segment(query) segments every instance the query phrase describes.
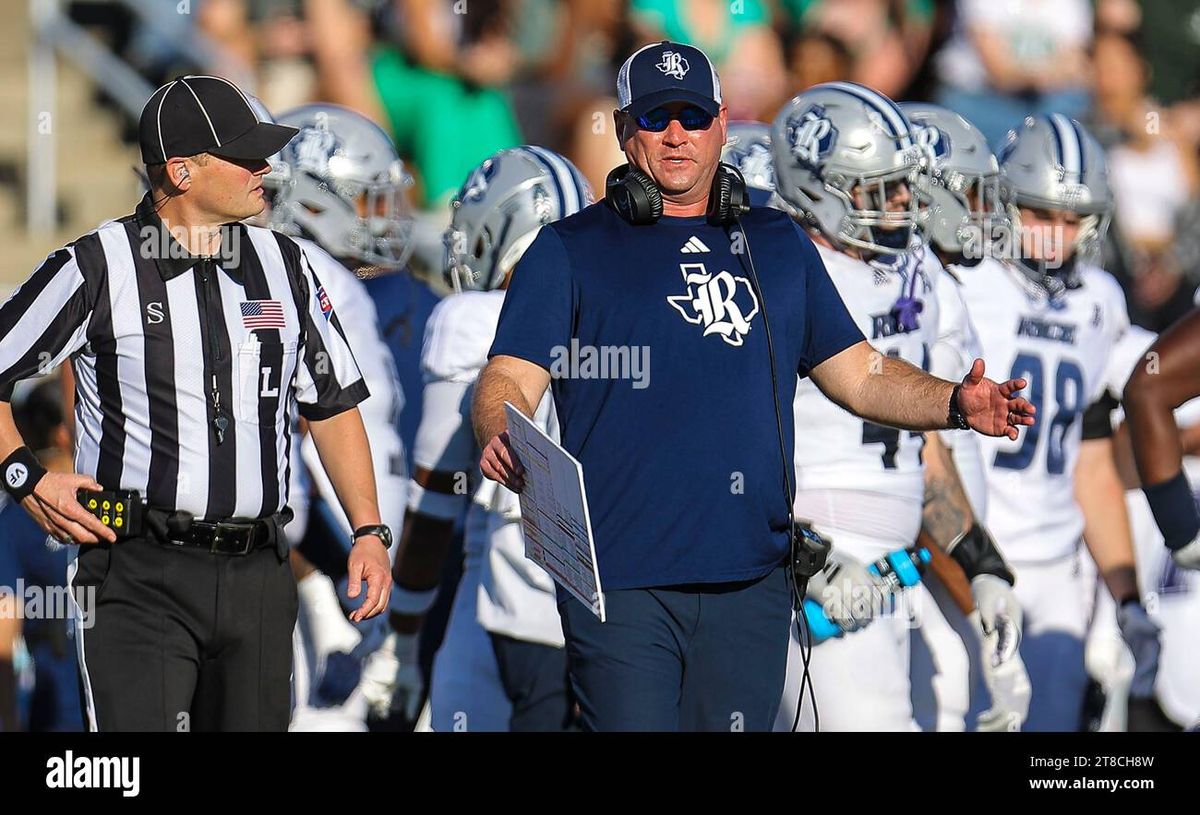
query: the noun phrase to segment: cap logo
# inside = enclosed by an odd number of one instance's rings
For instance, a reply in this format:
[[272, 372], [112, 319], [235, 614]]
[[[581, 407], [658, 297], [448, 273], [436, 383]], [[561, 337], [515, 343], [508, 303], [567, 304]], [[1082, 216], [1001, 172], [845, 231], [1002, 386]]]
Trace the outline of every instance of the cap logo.
[[663, 51], [661, 61], [655, 66], [665, 75], [672, 77], [678, 80], [683, 80], [690, 68], [689, 63], [680, 53], [672, 51]]

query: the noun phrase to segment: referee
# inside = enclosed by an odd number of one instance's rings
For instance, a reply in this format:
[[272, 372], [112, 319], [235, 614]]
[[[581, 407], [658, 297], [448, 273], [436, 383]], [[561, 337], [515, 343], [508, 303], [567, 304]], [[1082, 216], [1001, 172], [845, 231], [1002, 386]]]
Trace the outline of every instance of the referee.
[[[369, 396], [332, 305], [300, 247], [286, 236], [239, 223], [263, 210], [262, 176], [296, 130], [259, 121], [243, 93], [221, 77], [190, 75], [159, 88], [142, 111], [138, 137], [151, 189], [133, 214], [105, 224], [51, 255], [0, 310], [0, 467], [6, 489], [53, 538], [76, 545], [68, 574], [76, 601], [76, 640], [87, 723], [94, 730], [285, 730], [289, 720], [291, 643], [298, 601], [281, 528], [288, 520], [289, 426], [297, 410], [305, 419], [355, 534], [348, 565], [352, 598], [367, 580], [366, 600], [350, 617], [357, 622], [385, 610], [390, 589], [389, 532], [379, 519], [370, 453], [357, 404]], [[76, 474], [47, 473], [22, 442], [9, 405], [16, 381], [46, 372], [69, 358], [76, 380]]]

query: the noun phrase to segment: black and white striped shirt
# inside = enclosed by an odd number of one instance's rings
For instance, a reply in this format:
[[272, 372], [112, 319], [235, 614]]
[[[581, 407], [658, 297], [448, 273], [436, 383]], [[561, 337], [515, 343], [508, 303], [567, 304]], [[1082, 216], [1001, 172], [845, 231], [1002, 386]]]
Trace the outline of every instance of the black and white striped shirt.
[[[287, 504], [291, 425], [297, 412], [311, 421], [328, 418], [355, 406], [369, 395], [335, 312], [302, 249], [291, 239], [265, 229], [238, 224], [226, 225], [219, 259], [190, 257], [166, 232], [147, 195], [133, 215], [107, 223], [50, 256], [0, 309], [0, 400], [11, 401], [14, 383], [70, 360], [76, 378], [76, 472], [92, 476], [107, 489], [137, 489], [152, 508], [186, 511], [206, 520], [267, 517]], [[217, 414], [225, 416], [224, 433], [218, 433]]]

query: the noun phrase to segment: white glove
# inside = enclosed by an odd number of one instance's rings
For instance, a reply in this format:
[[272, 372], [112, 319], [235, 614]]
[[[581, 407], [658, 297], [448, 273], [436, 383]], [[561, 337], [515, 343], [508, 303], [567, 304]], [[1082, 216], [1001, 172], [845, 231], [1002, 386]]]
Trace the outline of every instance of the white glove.
[[372, 714], [379, 718], [386, 718], [394, 712], [403, 714], [407, 721], [415, 721], [424, 688], [423, 680], [418, 662], [418, 634], [400, 634], [393, 631], [387, 635], [380, 647], [370, 653], [365, 659], [360, 686]]
[[971, 587], [978, 611], [972, 616], [981, 637], [984, 680], [992, 699], [992, 707], [978, 717], [977, 730], [987, 732], [1017, 731], [1027, 717], [1032, 691], [1031, 684], [1019, 650], [1023, 618], [1022, 610], [1008, 582], [994, 575], [982, 574], [972, 579]]
[[1181, 548], [1171, 551], [1171, 555], [1174, 561], [1180, 568], [1192, 570], [1200, 570], [1200, 536]]
[[820, 602], [827, 617], [845, 632], [851, 632], [865, 627], [883, 608], [885, 586], [879, 578], [871, 573], [861, 562], [846, 554], [833, 551], [828, 556], [826, 566], [809, 580], [808, 593]]
[[1117, 618], [1121, 635], [1133, 656], [1135, 665], [1133, 677], [1130, 687], [1130, 696], [1135, 699], [1145, 699], [1154, 697], [1161, 647], [1159, 636], [1160, 628], [1148, 615], [1143, 605], [1139, 602], [1126, 602], [1117, 609]]

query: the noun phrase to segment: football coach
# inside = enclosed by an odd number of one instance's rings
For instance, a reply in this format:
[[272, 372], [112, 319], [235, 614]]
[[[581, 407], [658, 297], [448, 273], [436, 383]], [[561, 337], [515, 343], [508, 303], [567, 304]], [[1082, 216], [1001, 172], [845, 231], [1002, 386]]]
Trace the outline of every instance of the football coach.
[[[70, 581], [77, 604], [76, 643], [88, 724], [92, 730], [285, 730], [289, 719], [292, 640], [298, 601], [282, 527], [287, 523], [290, 435], [297, 411], [304, 418], [356, 536], [349, 558], [350, 597], [358, 597], [366, 580], [366, 598], [350, 617], [358, 621], [385, 610], [392, 582], [366, 435], [356, 405], [369, 395], [331, 303], [302, 250], [290, 238], [239, 222], [262, 211], [267, 157], [279, 151], [296, 131], [259, 120], [244, 93], [220, 77], [188, 76], [158, 88], [141, 113], [139, 141], [151, 189], [132, 214], [105, 224], [51, 255], [0, 309], [0, 470], [5, 488], [52, 537], [73, 546]], [[70, 360], [76, 384], [76, 473], [46, 473], [16, 431], [10, 405], [14, 383]]]
[[[917, 432], [958, 426], [1015, 439], [1018, 425], [1033, 424], [1033, 407], [1012, 394], [1025, 385], [1020, 379], [999, 384], [984, 378], [981, 359], [961, 383], [946, 382], [874, 351], [854, 324], [809, 239], [785, 212], [739, 206], [744, 191], [738, 176], [718, 163], [728, 125], [717, 73], [701, 50], [666, 41], [643, 47], [619, 71], [615, 132], [629, 163], [610, 174], [604, 200], [542, 230], [517, 266], [473, 405], [483, 474], [519, 491], [524, 471], [506, 440], [505, 400], [529, 415], [551, 383], [564, 447], [583, 464], [602, 584], [606, 593], [607, 623], [560, 589], [559, 604], [573, 681], [585, 727], [592, 730], [770, 730], [783, 690], [792, 606], [787, 568], [794, 434], [792, 405], [798, 377], [810, 377], [829, 398], [867, 420]], [[650, 386], [620, 378], [553, 377], [568, 347], [618, 357], [610, 349], [649, 350]]]

